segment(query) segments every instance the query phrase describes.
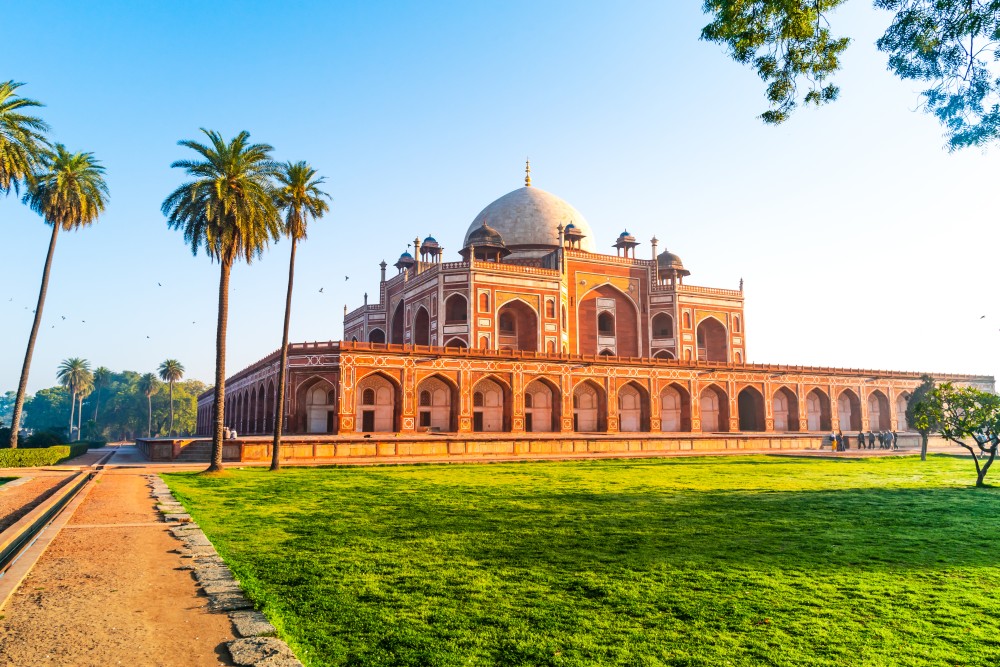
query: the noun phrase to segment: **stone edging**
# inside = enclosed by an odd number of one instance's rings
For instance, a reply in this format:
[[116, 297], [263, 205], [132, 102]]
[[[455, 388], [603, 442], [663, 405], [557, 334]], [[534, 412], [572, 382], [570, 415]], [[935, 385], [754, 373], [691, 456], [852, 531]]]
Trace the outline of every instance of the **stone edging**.
[[208, 611], [227, 613], [238, 639], [226, 643], [234, 664], [245, 667], [303, 667], [286, 643], [275, 636], [276, 630], [263, 614], [253, 609], [252, 603], [246, 599], [238, 582], [201, 529], [194, 522], [158, 475], [146, 475], [156, 506], [164, 521], [174, 523], [168, 530], [184, 545], [176, 551], [191, 563], [182, 567], [191, 570], [201, 589], [209, 599]]

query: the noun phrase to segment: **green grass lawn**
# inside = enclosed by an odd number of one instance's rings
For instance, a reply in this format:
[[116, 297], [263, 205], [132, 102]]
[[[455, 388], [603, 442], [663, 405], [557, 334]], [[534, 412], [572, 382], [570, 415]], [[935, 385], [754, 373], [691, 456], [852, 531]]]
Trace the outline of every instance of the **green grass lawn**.
[[198, 521], [247, 590], [307, 665], [326, 665], [1000, 665], [1000, 573], [996, 567], [1000, 542], [1000, 489], [976, 489], [970, 460], [936, 455], [924, 464], [915, 457], [868, 460], [751, 457], [311, 469], [237, 470], [224, 478], [174, 473], [163, 477]]

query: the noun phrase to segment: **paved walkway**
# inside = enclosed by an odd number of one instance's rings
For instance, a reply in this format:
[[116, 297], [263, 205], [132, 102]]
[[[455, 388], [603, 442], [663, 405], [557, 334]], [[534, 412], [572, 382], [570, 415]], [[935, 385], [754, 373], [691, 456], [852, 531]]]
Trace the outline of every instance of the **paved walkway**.
[[[231, 665], [225, 643], [236, 639], [227, 616], [206, 611], [207, 597], [199, 596], [195, 583], [178, 551], [179, 544], [155, 510], [143, 467], [110, 469], [97, 480], [2, 611], [0, 619], [0, 666], [48, 665], [94, 667], [113, 665], [177, 667]], [[135, 463], [135, 457], [126, 448], [114, 457], [110, 465]], [[101, 456], [101, 450], [70, 462], [66, 468], [84, 465]], [[49, 469], [40, 479], [55, 477], [55, 470]]]

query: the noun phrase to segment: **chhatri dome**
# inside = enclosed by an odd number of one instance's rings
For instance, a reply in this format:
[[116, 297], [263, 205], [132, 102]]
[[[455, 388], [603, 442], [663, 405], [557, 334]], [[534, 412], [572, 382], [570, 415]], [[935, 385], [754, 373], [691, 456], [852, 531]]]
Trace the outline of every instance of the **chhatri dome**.
[[478, 214], [467, 230], [463, 246], [469, 246], [470, 236], [487, 221], [490, 227], [500, 234], [506, 246], [512, 253], [522, 256], [532, 254], [533, 250], [549, 250], [558, 246], [558, 226], [572, 225], [584, 235], [579, 244], [581, 249], [590, 252], [596, 252], [592, 231], [584, 216], [573, 206], [556, 195], [532, 186], [530, 176], [530, 164], [526, 169], [525, 186], [509, 193], [492, 202]]

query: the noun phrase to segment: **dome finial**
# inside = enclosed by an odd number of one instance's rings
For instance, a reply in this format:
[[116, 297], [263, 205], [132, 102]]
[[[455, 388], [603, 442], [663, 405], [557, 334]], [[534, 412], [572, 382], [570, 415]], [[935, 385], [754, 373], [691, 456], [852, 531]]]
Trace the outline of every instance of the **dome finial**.
[[526, 165], [525, 174], [526, 172], [525, 181], [525, 187], [531, 187], [530, 166], [530, 160], [526, 157]]

